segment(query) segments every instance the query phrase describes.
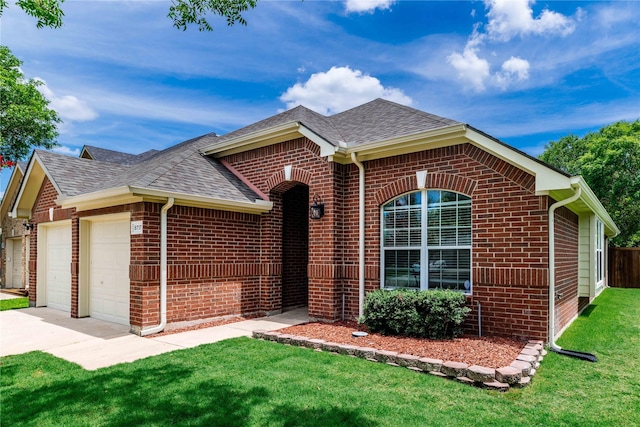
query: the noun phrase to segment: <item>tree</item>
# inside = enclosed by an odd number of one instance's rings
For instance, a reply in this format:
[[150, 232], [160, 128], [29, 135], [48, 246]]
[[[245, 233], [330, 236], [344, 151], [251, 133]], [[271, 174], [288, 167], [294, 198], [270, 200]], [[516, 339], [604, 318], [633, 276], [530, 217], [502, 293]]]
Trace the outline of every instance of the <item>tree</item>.
[[0, 167], [11, 167], [15, 162], [26, 158], [34, 147], [43, 147], [49, 149], [57, 146], [55, 139], [58, 135], [57, 124], [61, 121], [56, 112], [48, 108], [49, 101], [36, 89], [43, 82], [32, 79], [26, 81], [20, 68], [22, 62], [11, 53], [10, 49], [4, 46], [0, 46]]
[[[173, 26], [184, 31], [191, 24], [196, 24], [200, 31], [212, 31], [213, 29], [207, 19], [207, 15], [212, 14], [225, 17], [229, 26], [239, 23], [246, 26], [246, 21], [242, 15], [242, 13], [256, 6], [258, 0], [173, 0], [169, 10], [168, 16], [173, 22]], [[15, 3], [26, 13], [36, 18], [38, 28], [46, 27], [57, 28], [62, 26], [64, 13], [61, 6], [64, 0], [19, 0]], [[0, 0], [0, 16], [8, 5], [7, 0]]]
[[640, 247], [640, 120], [634, 122], [619, 122], [606, 126], [595, 132], [589, 133], [582, 138], [570, 135], [548, 144], [540, 159], [572, 175], [582, 175], [620, 229], [622, 233], [611, 241], [612, 245], [623, 247]]

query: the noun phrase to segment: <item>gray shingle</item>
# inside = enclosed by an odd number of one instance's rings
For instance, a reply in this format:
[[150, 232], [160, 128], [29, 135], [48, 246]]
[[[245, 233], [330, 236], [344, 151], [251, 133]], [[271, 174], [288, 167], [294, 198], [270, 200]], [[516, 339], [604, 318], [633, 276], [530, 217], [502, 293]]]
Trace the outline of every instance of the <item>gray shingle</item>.
[[330, 117], [329, 119], [345, 138], [345, 142], [350, 146], [387, 140], [391, 138], [420, 133], [426, 131], [458, 124], [459, 122], [423, 112], [419, 110], [381, 99], [377, 99], [370, 102]]
[[225, 135], [218, 139], [219, 143], [235, 138], [247, 135], [290, 122], [298, 122], [304, 125], [337, 147], [340, 142], [346, 142], [350, 146], [386, 140], [391, 138], [420, 133], [426, 131], [458, 124], [457, 121], [426, 113], [422, 111], [382, 99], [377, 99], [370, 102], [332, 116], [325, 116], [300, 106], [250, 125]]
[[328, 141], [336, 145], [342, 138], [339, 132], [331, 122], [330, 119], [303, 106], [299, 106], [292, 109], [247, 126], [222, 136], [218, 138], [217, 142], [222, 143], [228, 140], [257, 132], [288, 123], [294, 122], [298, 122], [313, 130], [319, 135]]
[[202, 157], [199, 151], [202, 147], [212, 144], [216, 137], [213, 133], [181, 143], [152, 155], [145, 160], [134, 164], [116, 163], [72, 157], [38, 150], [39, 155], [56, 184], [64, 195], [73, 196], [124, 186], [128, 186], [207, 197], [243, 202], [253, 202], [260, 197], [239, 179], [218, 162]]
[[158, 152], [158, 150], [152, 150], [136, 155], [107, 149], [98, 147], [85, 145], [82, 151], [89, 154], [93, 160], [102, 161], [111, 163], [130, 164], [136, 164], [147, 159]]
[[120, 174], [124, 174], [129, 170], [129, 166], [87, 159], [73, 157], [41, 150], [36, 150], [37, 155], [42, 161], [55, 183], [63, 194], [69, 196], [74, 196], [95, 191], [94, 189], [113, 176]]
[[237, 177], [216, 160], [204, 157], [199, 153], [202, 149], [233, 138], [247, 135], [287, 123], [299, 122], [336, 146], [343, 141], [351, 146], [380, 141], [400, 136], [409, 135], [458, 124], [458, 122], [437, 116], [381, 99], [376, 100], [335, 115], [327, 117], [300, 106], [237, 130], [222, 137], [210, 134], [186, 141], [161, 151], [149, 151], [138, 156], [95, 147], [84, 147], [95, 160], [75, 158], [43, 151], [37, 151], [46, 167], [64, 195], [73, 196], [119, 187], [127, 186], [242, 202], [254, 202], [259, 196]]

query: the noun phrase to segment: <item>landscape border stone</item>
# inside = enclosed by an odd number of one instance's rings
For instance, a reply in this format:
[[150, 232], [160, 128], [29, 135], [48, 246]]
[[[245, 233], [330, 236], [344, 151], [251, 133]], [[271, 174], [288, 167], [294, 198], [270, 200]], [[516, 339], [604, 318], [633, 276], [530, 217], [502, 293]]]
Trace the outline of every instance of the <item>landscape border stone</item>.
[[252, 333], [253, 338], [315, 349], [315, 350], [347, 355], [375, 362], [382, 362], [391, 366], [404, 367], [416, 372], [429, 374], [453, 380], [478, 387], [505, 392], [512, 388], [520, 388], [529, 385], [546, 353], [542, 341], [529, 341], [515, 360], [509, 365], [495, 369], [475, 365], [469, 366], [464, 363], [452, 361], [445, 361], [390, 351], [338, 343], [264, 330], [257, 330]]

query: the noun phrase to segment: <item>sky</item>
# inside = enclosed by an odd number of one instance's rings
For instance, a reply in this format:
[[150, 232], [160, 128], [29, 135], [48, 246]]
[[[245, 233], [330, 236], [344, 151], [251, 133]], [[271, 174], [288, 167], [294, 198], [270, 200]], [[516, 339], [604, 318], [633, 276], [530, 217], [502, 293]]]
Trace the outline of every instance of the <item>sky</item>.
[[[470, 1], [346, 0], [324, 1], [259, 1], [256, 8], [243, 14], [248, 25], [227, 26], [223, 17], [210, 17], [214, 32], [201, 32], [194, 26], [184, 31], [174, 28], [168, 14], [171, 1], [66, 0], [63, 4], [64, 26], [57, 29], [36, 29], [36, 21], [10, 1], [0, 20], [0, 41], [23, 61], [21, 68], [26, 78], [43, 80], [41, 90], [61, 117], [57, 152], [78, 156], [84, 144], [136, 154], [152, 149], [163, 149], [191, 138], [213, 132], [221, 135], [299, 105], [329, 116], [379, 97], [468, 124], [536, 157], [546, 144], [569, 134], [580, 136], [620, 120], [640, 119], [640, 2], [496, 0]], [[5, 168], [0, 175], [0, 196], [8, 183], [11, 171]]]

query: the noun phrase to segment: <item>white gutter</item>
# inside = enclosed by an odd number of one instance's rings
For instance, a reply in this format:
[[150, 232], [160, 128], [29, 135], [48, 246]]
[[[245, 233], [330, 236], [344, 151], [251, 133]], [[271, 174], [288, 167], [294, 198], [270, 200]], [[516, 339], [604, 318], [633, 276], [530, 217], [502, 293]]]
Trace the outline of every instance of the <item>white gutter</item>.
[[364, 165], [358, 161], [356, 152], [351, 152], [351, 158], [354, 163], [359, 169], [359, 316], [360, 318], [363, 314], [363, 309], [365, 293], [365, 172]]
[[555, 244], [554, 221], [554, 213], [556, 209], [571, 203], [579, 199], [582, 191], [580, 186], [576, 187], [574, 195], [566, 199], [556, 202], [549, 208], [548, 219], [548, 223], [549, 265], [549, 347], [555, 350], [561, 350], [561, 348], [555, 344]]
[[156, 326], [141, 330], [140, 336], [145, 336], [163, 331], [167, 322], [167, 227], [167, 213], [174, 203], [174, 198], [170, 197], [165, 205], [161, 209], [160, 215], [161, 215], [161, 235], [160, 276], [160, 324]]

